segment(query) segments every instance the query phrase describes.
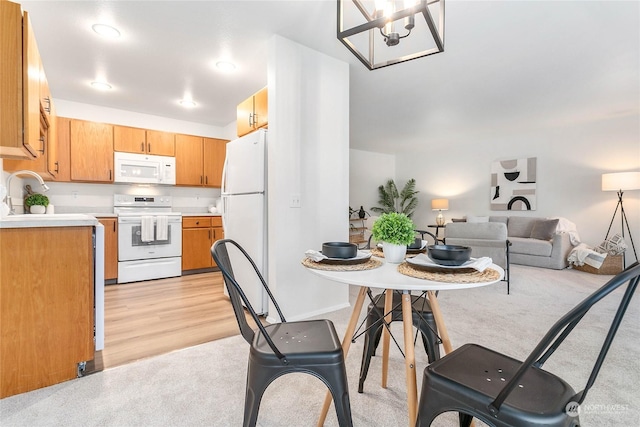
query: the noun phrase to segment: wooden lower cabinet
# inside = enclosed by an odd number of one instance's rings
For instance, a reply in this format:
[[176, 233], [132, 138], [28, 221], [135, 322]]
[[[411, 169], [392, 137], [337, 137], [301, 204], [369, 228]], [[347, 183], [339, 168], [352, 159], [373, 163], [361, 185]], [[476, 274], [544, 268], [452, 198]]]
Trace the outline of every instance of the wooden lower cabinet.
[[216, 267], [211, 256], [210, 251], [211, 246], [218, 240], [224, 238], [222, 226], [221, 217], [183, 217], [182, 254], [182, 271], [211, 268]]
[[77, 377], [78, 363], [94, 359], [94, 310], [93, 227], [80, 226], [76, 227], [10, 228], [0, 229], [0, 331], [0, 398], [25, 392], [48, 386]]
[[117, 251], [118, 243], [118, 235], [117, 218], [106, 217], [108, 218], [98, 217], [98, 221], [104, 226], [104, 237], [105, 247], [104, 254], [105, 258], [104, 263], [104, 280], [110, 280], [117, 279], [118, 269], [118, 255]]

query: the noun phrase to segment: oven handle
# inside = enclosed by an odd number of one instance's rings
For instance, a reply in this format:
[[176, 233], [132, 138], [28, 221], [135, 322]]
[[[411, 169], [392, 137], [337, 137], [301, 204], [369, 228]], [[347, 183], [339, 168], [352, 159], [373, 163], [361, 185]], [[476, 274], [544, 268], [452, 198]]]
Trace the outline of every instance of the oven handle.
[[[140, 225], [141, 223], [141, 218], [139, 217], [118, 217], [118, 223], [121, 224], [129, 224]], [[167, 220], [169, 224], [178, 224], [182, 222], [182, 218], [180, 217], [171, 217]], [[154, 225], [156, 222], [155, 217], [154, 219]], [[158, 215], [153, 215], [156, 216]]]

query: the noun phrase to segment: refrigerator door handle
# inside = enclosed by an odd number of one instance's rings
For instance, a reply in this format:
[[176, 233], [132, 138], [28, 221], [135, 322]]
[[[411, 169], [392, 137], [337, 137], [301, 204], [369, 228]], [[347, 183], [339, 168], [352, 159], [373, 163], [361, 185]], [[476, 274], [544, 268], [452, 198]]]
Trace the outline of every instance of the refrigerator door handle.
[[228, 162], [228, 157], [225, 157], [225, 160], [223, 164], [223, 167], [221, 183], [221, 192], [222, 194], [226, 193], [226, 173]]

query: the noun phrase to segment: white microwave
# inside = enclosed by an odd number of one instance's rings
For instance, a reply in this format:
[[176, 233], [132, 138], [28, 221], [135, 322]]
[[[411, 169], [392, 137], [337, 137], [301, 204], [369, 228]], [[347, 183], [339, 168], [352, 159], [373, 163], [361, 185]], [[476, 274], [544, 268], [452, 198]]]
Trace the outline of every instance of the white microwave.
[[115, 173], [114, 182], [119, 183], [136, 183], [153, 184], [176, 185], [176, 176], [175, 157], [139, 154], [119, 152], [114, 152], [114, 161]]

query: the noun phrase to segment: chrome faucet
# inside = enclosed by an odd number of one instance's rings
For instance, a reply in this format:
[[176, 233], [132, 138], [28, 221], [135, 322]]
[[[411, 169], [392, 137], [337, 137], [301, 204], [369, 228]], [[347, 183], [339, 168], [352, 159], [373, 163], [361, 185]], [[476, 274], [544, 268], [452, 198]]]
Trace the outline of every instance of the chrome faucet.
[[6, 181], [6, 194], [5, 199], [8, 205], [9, 209], [9, 215], [15, 214], [15, 210], [13, 206], [11, 194], [11, 181], [15, 176], [22, 175], [28, 175], [32, 176], [38, 180], [41, 185], [44, 192], [48, 191], [49, 187], [45, 183], [41, 176], [35, 172], [28, 170], [22, 170], [11, 173], [8, 177]]

